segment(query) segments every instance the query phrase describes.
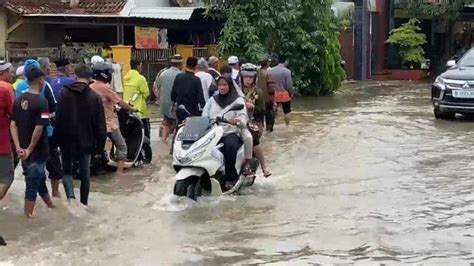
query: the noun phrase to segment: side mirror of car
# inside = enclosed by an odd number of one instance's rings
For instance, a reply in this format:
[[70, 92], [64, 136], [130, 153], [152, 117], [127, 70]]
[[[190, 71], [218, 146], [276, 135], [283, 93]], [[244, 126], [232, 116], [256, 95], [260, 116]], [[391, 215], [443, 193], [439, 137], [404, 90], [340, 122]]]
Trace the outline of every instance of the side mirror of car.
[[454, 60], [449, 60], [448, 62], [447, 60], [446, 67], [449, 68], [456, 66], [456, 61]]

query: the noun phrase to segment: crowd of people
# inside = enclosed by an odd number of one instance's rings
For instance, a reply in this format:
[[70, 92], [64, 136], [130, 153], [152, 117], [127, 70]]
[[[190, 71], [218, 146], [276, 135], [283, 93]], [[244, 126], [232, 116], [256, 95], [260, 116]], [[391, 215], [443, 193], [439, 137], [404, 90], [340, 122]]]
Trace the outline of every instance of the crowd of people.
[[[14, 179], [14, 170], [21, 160], [26, 185], [24, 212], [27, 217], [33, 216], [37, 194], [49, 208], [55, 208], [47, 186], [47, 176], [51, 181], [52, 197], [61, 198], [59, 187], [62, 181], [69, 204], [78, 206], [74, 192], [73, 177], [80, 178], [80, 204], [88, 205], [90, 186], [90, 169], [91, 159], [102, 155], [107, 137], [113, 142], [118, 163], [117, 174], [124, 174], [124, 165], [127, 160], [127, 145], [121, 133], [116, 110], [120, 108], [137, 113], [142, 121], [146, 137], [151, 138], [150, 115], [147, 104], [151, 93], [146, 78], [141, 74], [142, 62], [131, 60], [131, 69], [121, 78], [121, 67], [110, 59], [105, 60], [95, 55], [89, 65], [83, 64], [72, 66], [68, 60], [61, 59], [51, 64], [50, 59], [26, 60], [22, 65], [15, 68], [8, 62], [0, 60], [0, 200], [5, 196]], [[179, 125], [183, 124], [189, 116], [203, 116], [214, 118], [235, 103], [242, 103], [246, 109], [235, 113], [227, 119], [234, 126], [227, 129], [222, 140], [226, 166], [235, 165], [236, 153], [243, 141], [246, 159], [250, 160], [254, 155], [261, 163], [264, 176], [268, 178], [271, 174], [266, 164], [260, 140], [265, 128], [269, 132], [273, 132], [277, 106], [282, 105], [287, 126], [290, 122], [291, 102], [294, 93], [291, 73], [286, 66], [287, 60], [282, 55], [270, 69], [270, 57], [262, 57], [258, 67], [234, 56], [229, 57], [226, 64], [220, 68], [220, 59], [213, 56], [207, 59], [187, 58], [183, 69], [184, 59], [178, 54], [170, 58], [169, 66], [158, 73], [154, 85], [154, 90], [159, 99], [162, 120], [160, 135], [163, 142], [168, 143]], [[226, 175], [226, 180], [231, 182], [237, 179], [238, 173], [230, 171]]]
[[[268, 177], [272, 175], [268, 168], [260, 142], [265, 127], [268, 132], [272, 132], [274, 128], [275, 118], [278, 106], [282, 105], [286, 124], [290, 124], [291, 101], [294, 96], [293, 82], [291, 72], [287, 67], [288, 62], [284, 56], [279, 57], [270, 69], [270, 58], [266, 56], [262, 57], [258, 66], [234, 56], [229, 57], [226, 65], [217, 70], [220, 64], [219, 58], [212, 56], [206, 60], [192, 57], [187, 58], [183, 72], [180, 70], [184, 62], [180, 55], [175, 55], [170, 60], [170, 66], [156, 75], [155, 90], [159, 95], [162, 114], [164, 118], [161, 127], [161, 137], [166, 144], [171, 134], [176, 131], [176, 126], [184, 123], [188, 116], [205, 116], [213, 119], [229, 110], [231, 106], [240, 103], [244, 104], [245, 111], [229, 113], [235, 115], [227, 119], [234, 127], [226, 128], [222, 141], [225, 160], [226, 169], [234, 169], [237, 152], [242, 141], [244, 144], [247, 163], [255, 156], [259, 160], [264, 176]], [[225, 175], [230, 187], [238, 178], [238, 174], [234, 171], [230, 171]], [[175, 108], [181, 105], [185, 108]]]

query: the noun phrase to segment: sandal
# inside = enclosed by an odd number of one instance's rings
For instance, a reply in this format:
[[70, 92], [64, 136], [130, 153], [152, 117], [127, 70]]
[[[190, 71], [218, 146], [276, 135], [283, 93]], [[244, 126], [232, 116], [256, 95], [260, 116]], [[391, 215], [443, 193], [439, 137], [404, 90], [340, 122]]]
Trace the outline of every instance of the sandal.
[[273, 175], [272, 174], [270, 171], [263, 171], [265, 179], [266, 178], [267, 178]]
[[236, 182], [234, 181], [227, 181], [224, 186], [226, 190], [226, 191], [230, 190], [235, 186]]

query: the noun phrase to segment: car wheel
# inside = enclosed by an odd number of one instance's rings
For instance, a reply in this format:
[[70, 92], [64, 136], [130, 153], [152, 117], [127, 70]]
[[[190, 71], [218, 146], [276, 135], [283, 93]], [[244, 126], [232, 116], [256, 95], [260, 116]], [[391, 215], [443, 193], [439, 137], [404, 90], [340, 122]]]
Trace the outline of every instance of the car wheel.
[[434, 111], [434, 115], [436, 119], [451, 120], [455, 118], [456, 113], [452, 112], [441, 112], [439, 109], [435, 108]]

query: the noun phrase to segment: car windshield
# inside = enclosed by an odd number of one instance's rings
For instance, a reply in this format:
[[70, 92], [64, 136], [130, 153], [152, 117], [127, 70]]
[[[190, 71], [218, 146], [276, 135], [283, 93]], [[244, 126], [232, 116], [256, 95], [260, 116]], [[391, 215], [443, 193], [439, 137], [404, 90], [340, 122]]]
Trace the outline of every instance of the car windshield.
[[474, 67], [474, 50], [472, 50], [470, 51], [464, 55], [458, 63], [459, 66], [464, 67]]

